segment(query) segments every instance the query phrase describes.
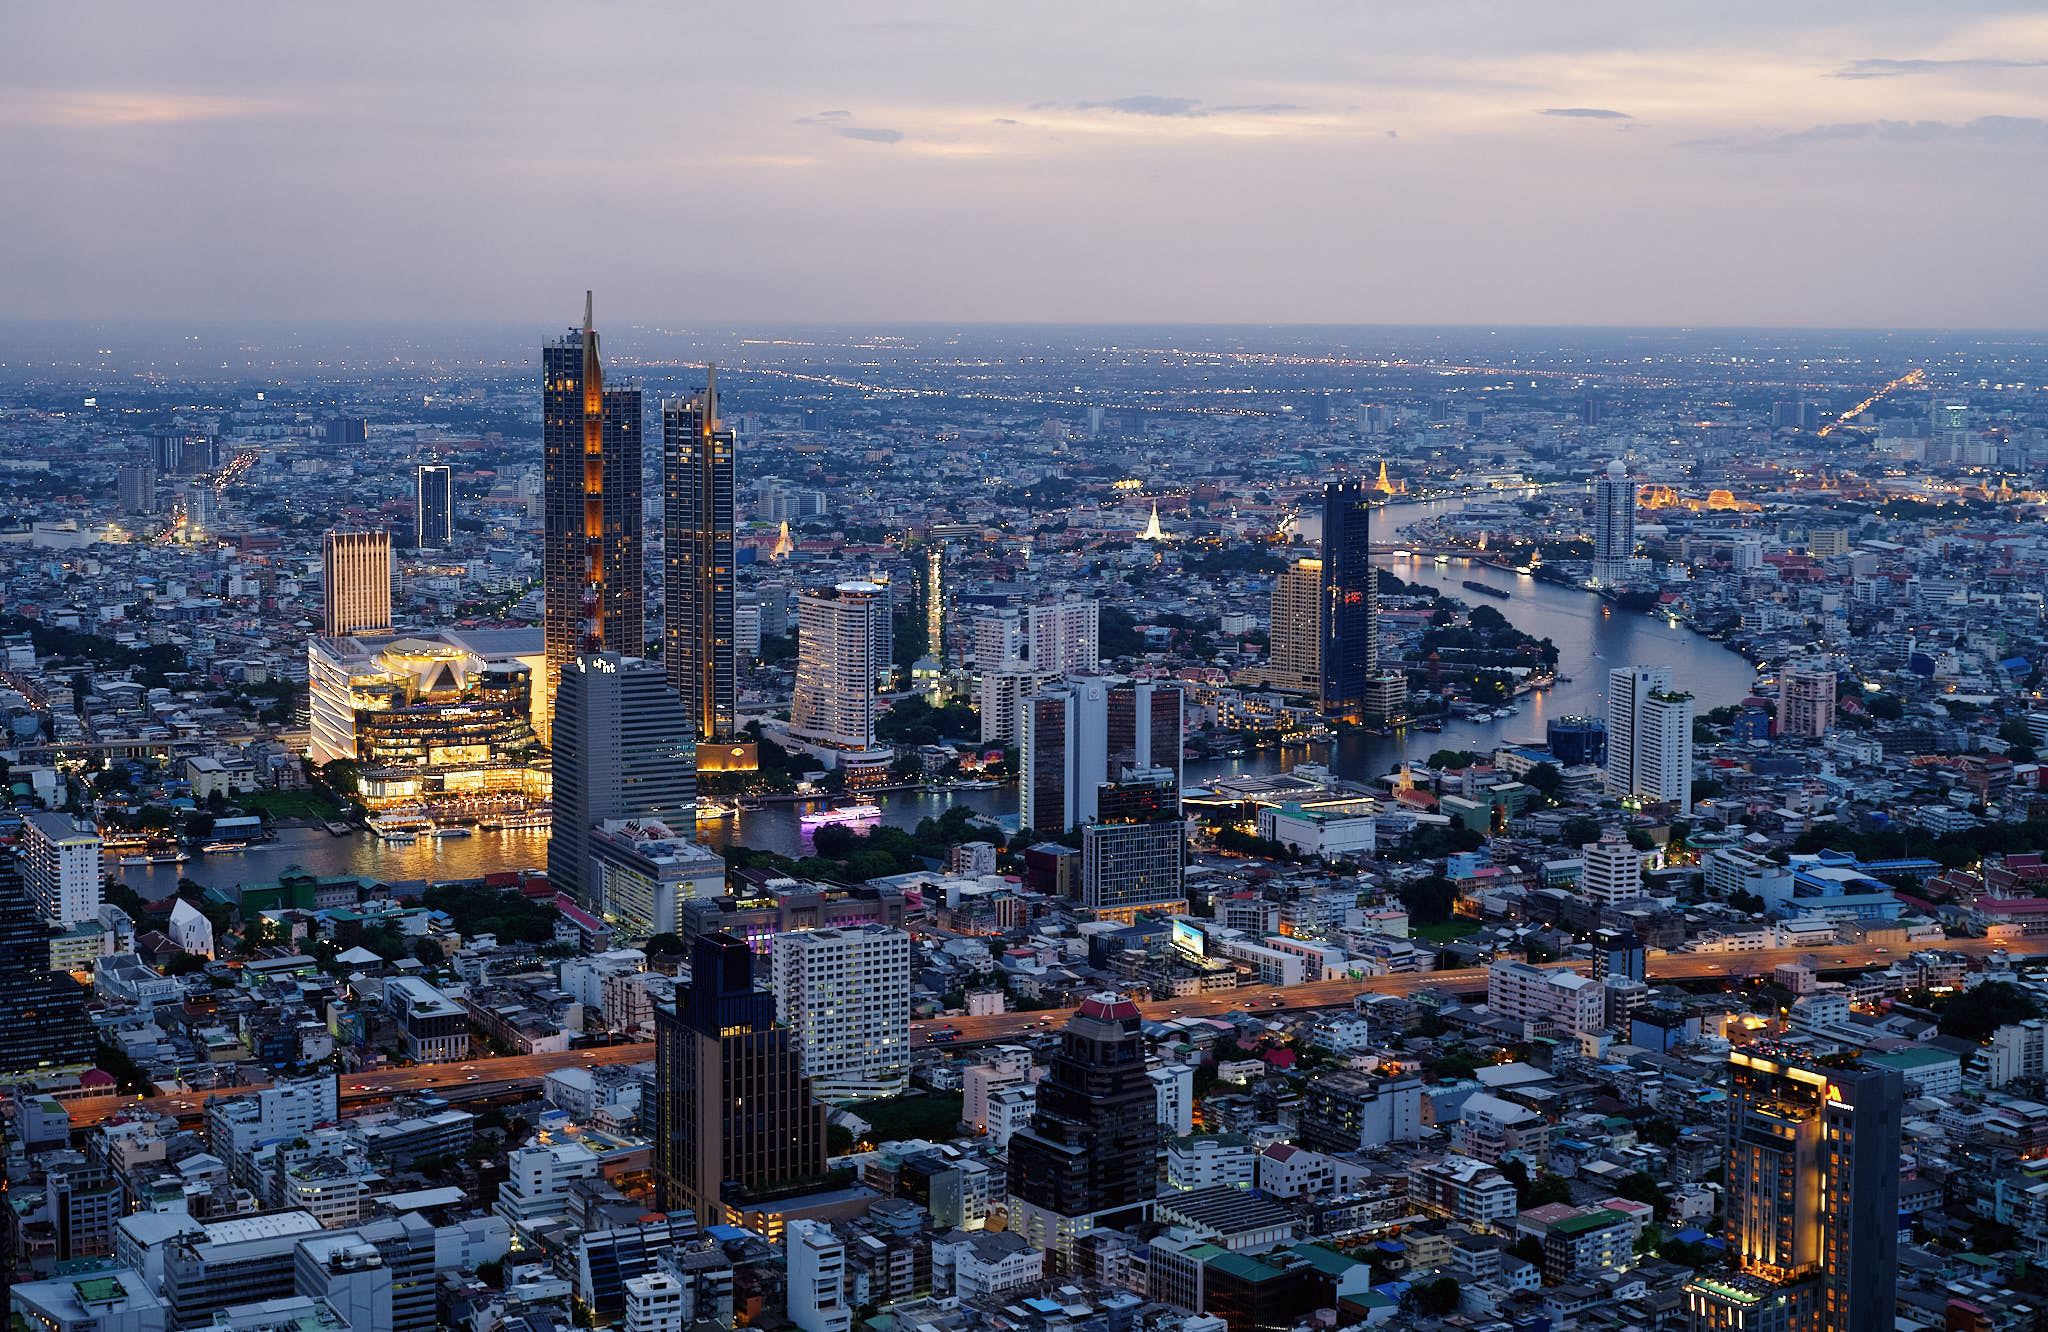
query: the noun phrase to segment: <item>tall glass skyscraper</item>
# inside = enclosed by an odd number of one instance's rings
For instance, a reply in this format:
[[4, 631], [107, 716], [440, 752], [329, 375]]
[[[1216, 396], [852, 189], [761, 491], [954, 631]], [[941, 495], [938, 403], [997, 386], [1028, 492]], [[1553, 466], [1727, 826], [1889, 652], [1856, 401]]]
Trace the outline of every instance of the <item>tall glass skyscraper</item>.
[[1601, 587], [1625, 586], [1636, 544], [1635, 521], [1637, 485], [1627, 474], [1626, 464], [1619, 459], [1609, 462], [1604, 474], [1595, 480], [1594, 543], [1593, 577]]
[[689, 1208], [703, 1227], [727, 1223], [727, 1204], [744, 1205], [748, 1194], [786, 1181], [822, 1176], [826, 1169], [826, 1107], [816, 1099], [789, 1028], [776, 1023], [776, 996], [753, 985], [753, 953], [744, 941], [726, 933], [697, 936], [692, 943], [690, 985], [678, 988], [674, 1006], [656, 1004], [656, 1086], [654, 1164], [661, 1205], [670, 1210]]
[[1377, 671], [1377, 577], [1370, 561], [1370, 494], [1362, 480], [1354, 479], [1326, 484], [1323, 494], [1321, 596], [1320, 706], [1334, 719], [1357, 723], [1365, 718], [1369, 684]]
[[689, 837], [695, 829], [696, 770], [690, 725], [658, 664], [609, 652], [580, 654], [563, 667], [555, 712], [553, 764], [553, 813], [547, 865], [552, 886], [580, 897], [592, 910], [603, 910], [591, 884], [588, 860], [591, 830], [599, 822], [616, 819], [661, 821], [679, 836]]
[[599, 337], [592, 327], [590, 296], [587, 292], [583, 326], [543, 347], [543, 573], [547, 712], [550, 718], [562, 669], [578, 653], [608, 651], [637, 658], [645, 651], [642, 534], [642, 399], [639, 389], [606, 390], [599, 355]]
[[415, 549], [437, 549], [450, 547], [453, 543], [453, 513], [452, 468], [445, 465], [423, 465], [418, 468], [416, 482]]
[[1891, 1326], [1896, 1299], [1899, 1172], [1904, 1095], [1900, 1072], [1824, 1061], [1809, 1050], [1752, 1045], [1729, 1054], [1729, 1137], [1726, 1163], [1727, 1241], [1738, 1264], [1737, 1276], [1696, 1278], [1686, 1288], [1694, 1332], [1858, 1332]]
[[94, 1058], [94, 1037], [84, 1006], [86, 993], [67, 973], [52, 971], [50, 964], [50, 928], [25, 889], [11, 857], [0, 863], [0, 1075], [28, 1076], [86, 1065]]
[[714, 365], [709, 367], [704, 392], [688, 400], [672, 400], [663, 404], [664, 552], [664, 657], [668, 679], [695, 726], [697, 740], [729, 739], [736, 729], [735, 640], [735, 474], [736, 432], [720, 426]]

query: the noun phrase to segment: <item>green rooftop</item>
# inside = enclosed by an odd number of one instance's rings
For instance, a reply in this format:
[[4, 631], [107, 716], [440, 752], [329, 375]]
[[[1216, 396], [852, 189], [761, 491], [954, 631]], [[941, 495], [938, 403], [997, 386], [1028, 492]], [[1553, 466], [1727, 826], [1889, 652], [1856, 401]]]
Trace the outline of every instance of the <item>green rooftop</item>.
[[1572, 1235], [1626, 1221], [1624, 1214], [1614, 1209], [1600, 1209], [1596, 1211], [1562, 1219], [1548, 1228], [1554, 1233]]

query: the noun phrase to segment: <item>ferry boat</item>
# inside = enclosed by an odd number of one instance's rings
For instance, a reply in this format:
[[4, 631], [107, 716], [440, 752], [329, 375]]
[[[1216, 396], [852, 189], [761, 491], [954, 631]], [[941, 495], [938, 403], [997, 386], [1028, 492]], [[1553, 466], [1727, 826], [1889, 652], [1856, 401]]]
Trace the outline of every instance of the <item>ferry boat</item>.
[[486, 816], [479, 821], [479, 827], [488, 831], [503, 830], [544, 829], [552, 827], [552, 811], [548, 808], [518, 810]]
[[699, 799], [696, 806], [696, 818], [700, 821], [711, 821], [729, 817], [735, 813], [734, 808], [713, 800]]
[[441, 825], [433, 827], [431, 835], [436, 838], [447, 838], [468, 837], [473, 835], [474, 830], [466, 826], [458, 825]]
[[881, 808], [871, 802], [830, 806], [823, 809], [803, 812], [800, 816], [800, 822], [806, 824], [817, 824], [855, 821], [879, 816]]
[[138, 866], [162, 864], [181, 864], [191, 860], [191, 854], [180, 850], [147, 854], [126, 855], [120, 858], [120, 864], [127, 866]]
[[204, 844], [201, 848], [202, 852], [208, 854], [229, 854], [242, 852], [248, 850], [247, 843], [227, 841], [215, 841]]
[[410, 842], [425, 834], [431, 834], [434, 830], [433, 822], [420, 814], [391, 812], [372, 815], [365, 821], [370, 831], [386, 841]]

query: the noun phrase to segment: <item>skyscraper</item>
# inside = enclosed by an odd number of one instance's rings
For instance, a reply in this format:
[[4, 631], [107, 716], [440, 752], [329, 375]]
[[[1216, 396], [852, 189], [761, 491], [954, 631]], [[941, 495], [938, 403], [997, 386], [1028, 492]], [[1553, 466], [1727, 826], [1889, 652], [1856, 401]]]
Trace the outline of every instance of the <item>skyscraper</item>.
[[1304, 558], [1291, 564], [1278, 575], [1272, 597], [1269, 622], [1269, 682], [1275, 686], [1320, 694], [1321, 687], [1322, 613], [1322, 560]]
[[606, 819], [657, 820], [684, 832], [694, 829], [696, 782], [692, 728], [658, 664], [612, 652], [578, 654], [563, 668], [556, 705], [553, 757], [553, 814], [547, 866], [551, 884], [597, 908], [588, 863], [591, 828]]
[[1695, 1332], [1860, 1332], [1891, 1326], [1896, 1301], [1899, 1170], [1904, 1095], [1902, 1075], [1895, 1069], [1844, 1068], [1817, 1062], [1810, 1051], [1752, 1045], [1730, 1053], [1726, 1239], [1739, 1268], [1738, 1276], [1697, 1278], [1685, 1287]]
[[1011, 662], [1020, 662], [1050, 675], [1097, 669], [1100, 663], [1099, 637], [1100, 603], [1092, 599], [1075, 598], [1050, 603], [1006, 607], [978, 616], [974, 624], [976, 663], [981, 671], [1001, 669]]
[[719, 415], [714, 366], [707, 366], [705, 391], [691, 399], [666, 401], [662, 408], [664, 500], [664, 658], [669, 681], [694, 724], [699, 741], [731, 738], [736, 728], [735, 641], [735, 479], [736, 431], [723, 428]]
[[578, 653], [609, 651], [636, 658], [645, 651], [642, 546], [642, 403], [639, 389], [606, 390], [599, 355], [599, 337], [592, 327], [590, 296], [587, 292], [583, 325], [543, 347], [543, 570], [548, 712], [550, 716], [563, 668]]
[[1361, 479], [1326, 484], [1323, 493], [1321, 595], [1320, 706], [1332, 718], [1355, 723], [1364, 720], [1369, 680], [1377, 673], [1377, 576], [1370, 562], [1370, 494]]
[[452, 469], [445, 465], [423, 465], [418, 468], [416, 476], [415, 549], [443, 549], [453, 545], [453, 506]]
[[788, 931], [774, 937], [772, 983], [778, 1020], [792, 1032], [805, 1071], [819, 1097], [836, 1102], [899, 1095], [907, 1084], [911, 979], [911, 937], [902, 930], [871, 923], [865, 926]]
[[887, 588], [873, 582], [853, 581], [801, 594], [798, 600], [798, 661], [792, 711], [792, 730], [799, 736], [836, 749], [863, 750], [873, 747], [878, 646], [888, 643], [890, 604]]
[[823, 1174], [826, 1167], [826, 1107], [814, 1097], [789, 1030], [775, 1022], [775, 996], [753, 987], [753, 954], [745, 942], [726, 933], [697, 936], [692, 945], [690, 986], [679, 989], [674, 1006], [656, 1005], [656, 1101], [655, 1166], [661, 1202], [668, 1209], [690, 1208], [701, 1225], [725, 1224], [724, 1195], [727, 1183], [743, 1191]]
[[1168, 769], [1124, 769], [1121, 780], [1102, 785], [1097, 792], [1097, 817], [1082, 828], [1081, 905], [1101, 919], [1131, 921], [1140, 913], [1185, 911], [1184, 869], [1186, 836], [1177, 783]]
[[365, 632], [384, 633], [391, 628], [391, 545], [388, 531], [328, 531], [323, 543], [325, 637], [337, 637]]
[[50, 929], [25, 890], [11, 858], [0, 858], [0, 1076], [26, 1075], [89, 1064], [94, 1052], [93, 1029], [84, 1010], [85, 992], [68, 974], [51, 971]]
[[1691, 812], [1693, 699], [1690, 694], [1673, 692], [1671, 668], [1659, 666], [1631, 666], [1610, 670], [1608, 693], [1606, 792], [1617, 797], [1675, 804], [1681, 813]]
[[1074, 676], [1050, 685], [1023, 704], [1020, 796], [1023, 825], [1043, 831], [1062, 831], [1096, 819], [1098, 788], [1121, 777], [1126, 769], [1164, 769], [1177, 792], [1182, 772], [1182, 698], [1179, 685], [1169, 682], [1131, 682], [1100, 676]]
[[1628, 581], [1629, 563], [1635, 552], [1635, 515], [1637, 496], [1636, 483], [1628, 477], [1626, 464], [1617, 458], [1608, 464], [1604, 475], [1595, 481], [1593, 578], [1602, 587], [1620, 586]]
[[1008, 1148], [1009, 1228], [1049, 1253], [1056, 1268], [1071, 1267], [1076, 1236], [1095, 1227], [1124, 1228], [1149, 1218], [1157, 1186], [1159, 1145], [1156, 1091], [1147, 1073], [1138, 1006], [1122, 995], [1107, 993], [1087, 997], [1063, 1029], [1061, 1048], [1038, 1087], [1036, 1109], [1027, 1125], [1012, 1135]]
[[102, 839], [93, 821], [51, 809], [24, 812], [18, 846], [21, 872], [31, 898], [48, 922], [65, 929], [96, 916], [102, 903]]

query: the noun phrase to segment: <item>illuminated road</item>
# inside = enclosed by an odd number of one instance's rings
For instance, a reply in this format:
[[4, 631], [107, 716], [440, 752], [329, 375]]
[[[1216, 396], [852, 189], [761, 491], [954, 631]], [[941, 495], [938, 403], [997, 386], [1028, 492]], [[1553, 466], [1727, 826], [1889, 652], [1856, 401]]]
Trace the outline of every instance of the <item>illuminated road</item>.
[[[405, 1092], [458, 1095], [465, 1089], [512, 1085], [538, 1086], [547, 1073], [561, 1067], [643, 1062], [655, 1058], [651, 1042], [553, 1054], [480, 1058], [458, 1064], [423, 1065], [341, 1076], [339, 1096], [343, 1106], [379, 1102]], [[1284, 1011], [1346, 1006], [1361, 994], [1411, 995], [1426, 988], [1461, 993], [1484, 992], [1487, 974], [1483, 967], [1448, 971], [1401, 973], [1359, 980], [1322, 981], [1278, 989], [1249, 986], [1178, 999], [1139, 1003], [1142, 1015], [1155, 1021], [1176, 1017], [1221, 1017], [1232, 1012]], [[1978, 958], [2001, 949], [2016, 958], [2048, 957], [2048, 939], [1999, 943], [1978, 939], [1939, 941], [1895, 948], [1853, 945], [1706, 954], [1653, 954], [1646, 964], [1651, 981], [1737, 979], [1767, 975], [1778, 965], [1813, 957], [1824, 971], [1888, 965], [1913, 951], [1944, 951]], [[955, 1048], [1017, 1039], [1065, 1023], [1065, 1009], [911, 1022], [913, 1045]], [[197, 1120], [209, 1097], [245, 1095], [253, 1088], [236, 1087], [148, 1098], [108, 1097], [70, 1102], [74, 1127], [87, 1127], [118, 1113], [144, 1111]], [[935, 1039], [948, 1030], [960, 1033], [948, 1042]]]

